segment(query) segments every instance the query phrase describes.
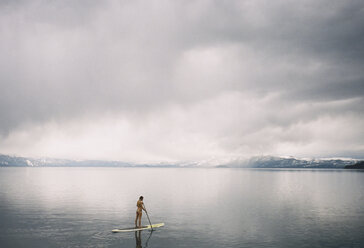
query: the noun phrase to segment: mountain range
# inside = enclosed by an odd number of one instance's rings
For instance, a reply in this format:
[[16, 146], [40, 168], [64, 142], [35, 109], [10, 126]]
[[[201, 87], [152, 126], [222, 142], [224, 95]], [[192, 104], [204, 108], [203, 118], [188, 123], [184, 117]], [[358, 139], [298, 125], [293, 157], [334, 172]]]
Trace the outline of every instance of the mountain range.
[[355, 164], [359, 161], [355, 159], [330, 158], [324, 159], [303, 159], [291, 157], [259, 156], [252, 157], [248, 159], [244, 158], [238, 158], [222, 161], [212, 159], [210, 160], [188, 162], [158, 163], [134, 163], [118, 161], [86, 160], [76, 160], [47, 158], [32, 158], [4, 155], [0, 155], [0, 167], [177, 167], [198, 168], [202, 167], [233, 168], [325, 168], [338, 169]]

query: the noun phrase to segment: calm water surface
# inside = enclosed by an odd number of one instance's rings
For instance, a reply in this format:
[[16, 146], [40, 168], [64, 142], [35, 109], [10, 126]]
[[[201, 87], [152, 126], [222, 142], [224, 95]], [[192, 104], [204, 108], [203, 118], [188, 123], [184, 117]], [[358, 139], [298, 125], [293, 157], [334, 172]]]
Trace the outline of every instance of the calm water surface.
[[[0, 247], [176, 247], [364, 247], [364, 173], [359, 171], [335, 170], [294, 170], [212, 169], [107, 168], [0, 168]], [[160, 228], [153, 232], [147, 231], [115, 234], [110, 231], [115, 228], [133, 226], [136, 209], [135, 205], [139, 195], [143, 195], [152, 223], [165, 222], [166, 226]], [[147, 219], [144, 214], [142, 223], [147, 224]]]

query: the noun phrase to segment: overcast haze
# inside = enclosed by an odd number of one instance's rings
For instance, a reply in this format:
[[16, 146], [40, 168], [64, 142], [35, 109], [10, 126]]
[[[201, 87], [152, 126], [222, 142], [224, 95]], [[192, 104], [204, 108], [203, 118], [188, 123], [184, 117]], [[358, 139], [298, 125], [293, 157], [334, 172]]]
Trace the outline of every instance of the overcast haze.
[[341, 157], [364, 158], [364, 1], [121, 1], [2, 1], [0, 8], [0, 153], [38, 157], [42, 156], [77, 159], [100, 159], [134, 161], [182, 161], [212, 159], [224, 159], [262, 155], [309, 157]]

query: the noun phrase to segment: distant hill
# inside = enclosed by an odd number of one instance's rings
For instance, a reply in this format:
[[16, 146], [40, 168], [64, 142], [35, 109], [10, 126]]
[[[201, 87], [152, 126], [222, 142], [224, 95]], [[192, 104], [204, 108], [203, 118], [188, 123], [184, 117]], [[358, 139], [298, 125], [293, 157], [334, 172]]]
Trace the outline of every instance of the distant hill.
[[13, 156], [5, 155], [0, 155], [0, 166], [3, 167], [27, 167], [25, 166], [32, 167], [101, 167], [130, 167], [134, 164], [117, 161], [109, 161], [87, 160], [79, 160], [81, 161], [75, 160], [60, 159], [46, 158], [30, 158]]
[[239, 167], [252, 168], [326, 168], [330, 169], [343, 168], [348, 165], [351, 165], [357, 162], [353, 159], [300, 159], [291, 157], [287, 158], [283, 157], [265, 156], [257, 156], [246, 160], [242, 159], [241, 160], [237, 159], [223, 165], [226, 167], [236, 167], [241, 168]]
[[1, 155], [0, 153], [0, 166], [4, 167], [7, 166], [15, 166], [20, 167], [31, 166], [31, 162], [25, 158], [21, 157], [10, 156], [6, 155]]
[[345, 169], [364, 169], [364, 161], [360, 161], [352, 165], [349, 165], [345, 166]]
[[119, 161], [84, 160], [74, 160], [45, 158], [31, 158], [3, 155], [0, 154], [0, 167], [156, 167], [169, 168], [171, 167], [176, 168], [180, 167], [189, 168], [211, 167], [222, 168], [322, 168], [335, 169], [348, 168], [357, 162], [357, 160], [349, 159], [300, 159], [291, 157], [287, 158], [268, 156], [258, 156], [247, 159], [238, 158], [222, 162], [211, 160], [191, 162], [161, 163], [131, 163]]

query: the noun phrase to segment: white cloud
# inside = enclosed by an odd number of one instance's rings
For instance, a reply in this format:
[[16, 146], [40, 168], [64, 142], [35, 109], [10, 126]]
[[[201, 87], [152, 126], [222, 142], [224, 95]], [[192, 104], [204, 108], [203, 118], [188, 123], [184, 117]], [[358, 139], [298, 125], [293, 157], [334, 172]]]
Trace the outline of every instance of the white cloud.
[[196, 160], [265, 154], [308, 156], [349, 156], [360, 157], [363, 151], [363, 101], [364, 89], [363, 48], [364, 34], [358, 31], [364, 22], [361, 12], [363, 5], [360, 1], [330, 4], [331, 9], [325, 9], [326, 1], [309, 1], [299, 4], [295, 2], [238, 1], [234, 2], [199, 1], [187, 3], [176, 1], [94, 1], [85, 6], [83, 1], [54, 1], [47, 3], [40, 1], [1, 2], [0, 19], [0, 117], [0, 152], [23, 155], [99, 159], [118, 159], [132, 161], [153, 161]]

